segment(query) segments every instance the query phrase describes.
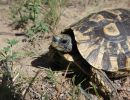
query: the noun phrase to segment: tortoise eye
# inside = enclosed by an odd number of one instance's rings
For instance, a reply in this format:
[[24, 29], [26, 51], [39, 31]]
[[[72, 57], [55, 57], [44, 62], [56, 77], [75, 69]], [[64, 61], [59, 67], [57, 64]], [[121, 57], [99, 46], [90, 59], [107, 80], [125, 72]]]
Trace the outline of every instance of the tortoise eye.
[[67, 40], [63, 40], [60, 42], [64, 43], [67, 43]]

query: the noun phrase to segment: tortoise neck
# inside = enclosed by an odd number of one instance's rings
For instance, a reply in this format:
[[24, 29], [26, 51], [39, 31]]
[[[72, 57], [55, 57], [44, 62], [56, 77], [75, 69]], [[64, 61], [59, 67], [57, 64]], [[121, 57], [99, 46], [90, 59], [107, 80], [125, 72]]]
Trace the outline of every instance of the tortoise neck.
[[79, 52], [77, 49], [77, 51], [75, 50], [76, 51], [69, 54], [73, 57], [75, 63], [79, 68], [85, 75], [90, 75], [91, 71], [91, 64], [90, 66], [87, 62], [82, 56]]
[[77, 46], [77, 42], [76, 42], [73, 30], [70, 28], [71, 29], [66, 29], [63, 34], [67, 34], [70, 35], [70, 36], [72, 40], [72, 45], [73, 43], [72, 47], [72, 51], [68, 53], [73, 57], [75, 63], [84, 74], [89, 75], [90, 72], [91, 74], [91, 67], [87, 62], [82, 56], [79, 51]]

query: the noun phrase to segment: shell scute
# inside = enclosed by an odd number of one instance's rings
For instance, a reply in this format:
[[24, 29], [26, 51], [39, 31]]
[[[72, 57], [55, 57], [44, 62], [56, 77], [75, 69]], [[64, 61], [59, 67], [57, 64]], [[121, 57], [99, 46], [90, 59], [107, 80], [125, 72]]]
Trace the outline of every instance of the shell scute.
[[89, 64], [98, 69], [115, 72], [119, 70], [130, 70], [130, 56], [128, 56], [128, 52], [130, 55], [130, 28], [127, 27], [130, 27], [130, 11], [129, 11], [122, 9], [116, 9], [114, 10], [103, 11], [96, 13], [94, 13], [84, 18], [77, 23], [71, 26], [71, 28], [74, 32], [75, 37], [79, 51], [83, 57]]

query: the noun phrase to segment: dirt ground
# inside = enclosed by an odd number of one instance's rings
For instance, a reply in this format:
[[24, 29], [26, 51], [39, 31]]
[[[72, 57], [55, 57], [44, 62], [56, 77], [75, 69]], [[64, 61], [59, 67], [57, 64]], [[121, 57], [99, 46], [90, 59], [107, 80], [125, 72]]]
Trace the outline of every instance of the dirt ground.
[[[1, 4], [0, 7], [0, 49], [4, 47], [7, 43], [6, 41], [9, 39], [16, 39], [20, 42], [13, 48], [17, 51], [29, 51], [36, 54], [35, 55], [35, 56], [30, 55], [16, 61], [14, 64], [17, 70], [20, 74], [18, 80], [22, 84], [19, 88], [22, 93], [25, 97], [25, 100], [88, 100], [81, 94], [79, 95], [75, 88], [76, 87], [71, 85], [74, 83], [72, 83], [70, 78], [65, 78], [63, 75], [64, 71], [59, 71], [53, 72], [54, 77], [58, 82], [58, 84], [54, 82], [53, 83], [54, 79], [48, 79], [48, 74], [51, 74], [50, 67], [46, 62], [45, 58], [48, 60], [46, 61], [52, 60], [51, 56], [53, 55], [48, 55], [43, 59], [40, 59], [41, 54], [42, 55], [46, 54], [49, 50], [49, 46], [51, 42], [51, 39], [52, 33], [46, 33], [44, 37], [45, 38], [40, 39], [40, 38], [35, 41], [33, 45], [30, 44], [26, 42], [22, 42], [22, 40], [26, 37], [22, 36], [16, 36], [13, 34], [18, 33], [23, 33], [23, 31], [21, 30], [13, 30], [11, 26], [10, 25], [12, 22], [10, 18], [10, 9], [8, 4], [6, 5]], [[120, 8], [125, 8], [129, 9], [130, 5], [130, 0], [97, 0], [99, 1], [97, 4], [96, 0], [93, 2], [86, 0], [69, 0], [66, 5], [67, 6], [62, 9], [62, 13], [58, 24], [54, 32], [55, 34], [59, 34], [66, 27], [88, 15], [95, 12], [107, 9]], [[128, 76], [127, 80], [123, 81], [122, 88], [125, 89], [120, 92], [120, 94], [124, 99], [125, 100], [130, 100], [130, 79]], [[72, 94], [75, 94], [80, 97], [78, 97], [72, 98]], [[36, 59], [39, 59], [41, 60], [38, 63]], [[45, 59], [45, 64], [39, 64], [44, 62]], [[29, 86], [30, 84], [30, 88], [26, 88]], [[33, 78], [35, 80], [30, 80]], [[96, 97], [95, 99], [92, 100], [96, 100]], [[76, 93], [74, 91], [75, 89]]]

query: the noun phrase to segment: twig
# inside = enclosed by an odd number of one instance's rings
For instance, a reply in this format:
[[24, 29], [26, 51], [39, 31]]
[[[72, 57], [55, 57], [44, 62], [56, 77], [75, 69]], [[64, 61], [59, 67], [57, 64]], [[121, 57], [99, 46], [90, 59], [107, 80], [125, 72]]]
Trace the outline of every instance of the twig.
[[38, 70], [35, 75], [32, 79], [27, 88], [28, 89], [23, 90], [22, 94], [23, 96], [23, 100], [24, 100], [26, 95], [29, 90], [29, 89], [32, 85], [32, 84], [35, 80], [38, 75], [41, 71], [42, 70]]

